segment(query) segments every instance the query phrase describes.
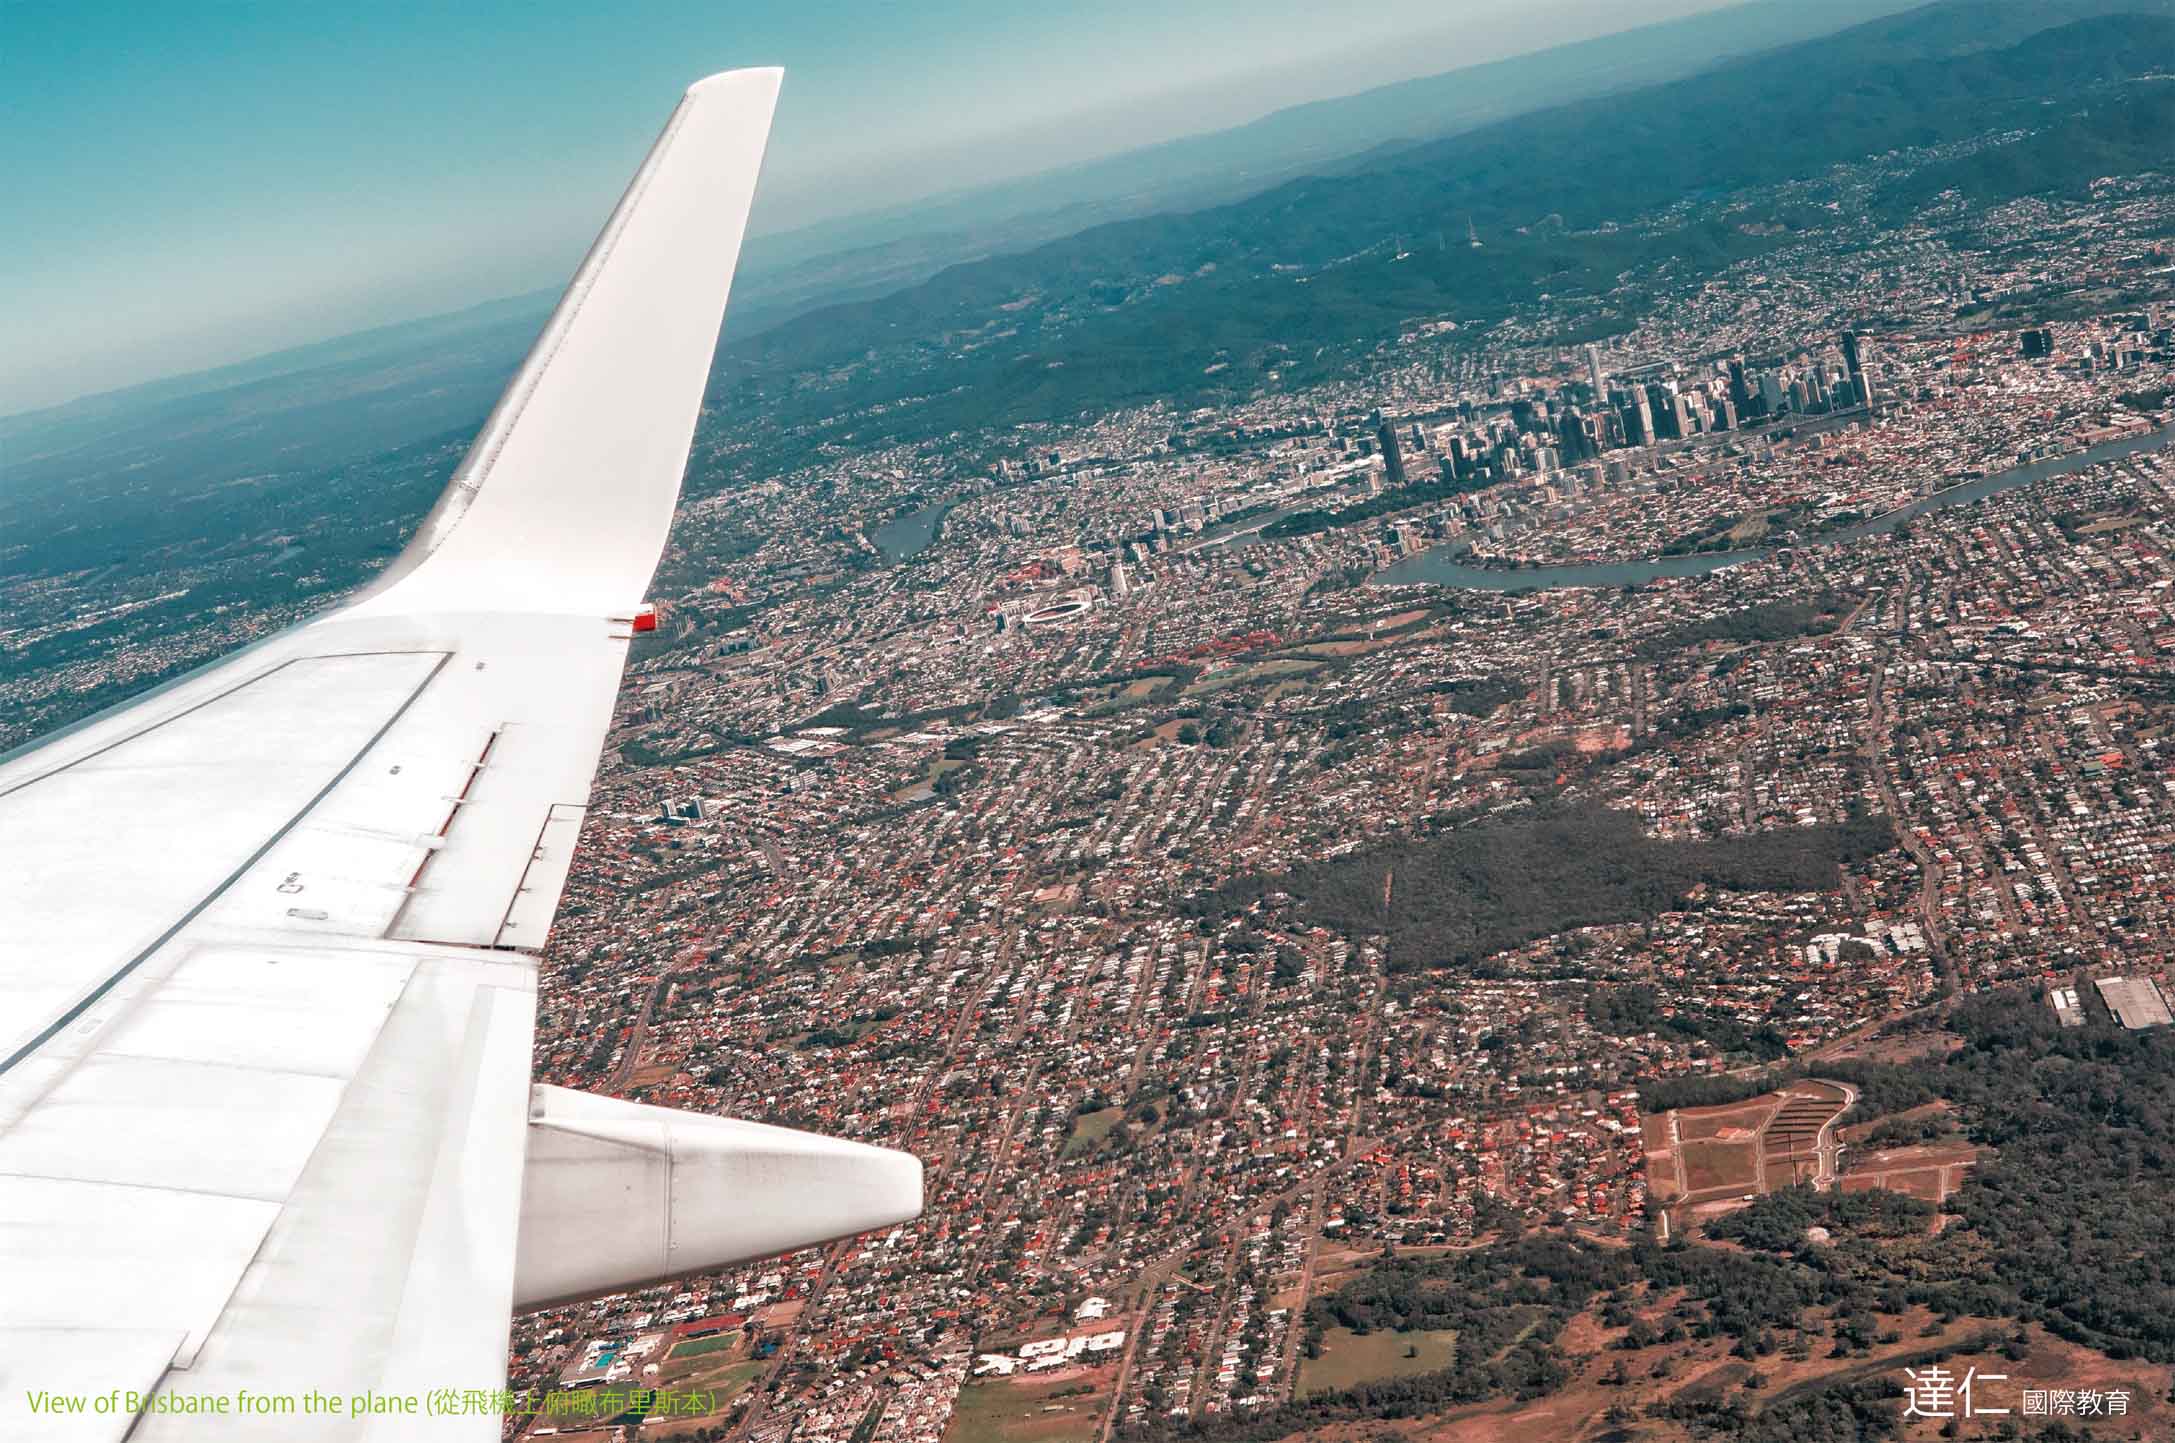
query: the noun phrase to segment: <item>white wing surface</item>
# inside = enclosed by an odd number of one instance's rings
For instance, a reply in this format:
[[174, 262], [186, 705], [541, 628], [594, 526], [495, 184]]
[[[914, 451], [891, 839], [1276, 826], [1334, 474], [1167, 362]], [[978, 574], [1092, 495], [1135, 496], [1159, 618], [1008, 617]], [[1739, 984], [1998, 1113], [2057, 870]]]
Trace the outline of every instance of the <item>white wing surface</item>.
[[[497, 1414], [348, 1416], [352, 1396], [503, 1388], [508, 1319], [514, 1307], [615, 1289], [896, 1223], [920, 1211], [921, 1166], [907, 1155], [728, 1120], [690, 1116], [529, 1084], [536, 962], [566, 877], [637, 612], [670, 524], [778, 89], [775, 69], [715, 75], [689, 89], [449, 488], [396, 565], [348, 604], [0, 763], [0, 1438], [164, 1440], [497, 1438]], [[226, 1400], [217, 1413], [169, 1411], [185, 1398]], [[344, 1406], [302, 1412], [311, 1390]]]

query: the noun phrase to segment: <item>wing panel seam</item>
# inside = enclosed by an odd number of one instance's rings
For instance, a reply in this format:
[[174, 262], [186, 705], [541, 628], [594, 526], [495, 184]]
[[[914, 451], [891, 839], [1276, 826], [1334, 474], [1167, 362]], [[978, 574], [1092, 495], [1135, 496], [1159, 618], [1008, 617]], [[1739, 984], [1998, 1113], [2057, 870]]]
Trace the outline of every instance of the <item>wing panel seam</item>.
[[[12, 795], [40, 782], [57, 776], [131, 742], [136, 741], [300, 663], [313, 661], [382, 656], [428, 655], [432, 652], [428, 648], [415, 650], [378, 650], [351, 652], [314, 652], [289, 658], [243, 679], [183, 709], [160, 717], [107, 743], [12, 785], [0, 788], [0, 798]], [[440, 666], [450, 653], [438, 652]]]
[[[243, 861], [165, 931], [108, 976], [0, 1063], [0, 1076], [6, 1073], [46, 1044], [85, 1013], [146, 960], [169, 943], [276, 846], [341, 784], [404, 716], [444, 668], [452, 653], [440, 652], [431, 668], [379, 727], [320, 790]], [[418, 655], [424, 652], [362, 653], [388, 655]], [[152, 728], [131, 735], [142, 736]]]

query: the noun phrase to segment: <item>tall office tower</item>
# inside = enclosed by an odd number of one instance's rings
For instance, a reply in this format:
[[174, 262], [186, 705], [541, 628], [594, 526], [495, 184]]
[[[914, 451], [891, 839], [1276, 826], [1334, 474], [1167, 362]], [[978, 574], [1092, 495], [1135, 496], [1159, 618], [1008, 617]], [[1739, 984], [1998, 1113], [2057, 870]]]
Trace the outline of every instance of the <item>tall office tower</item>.
[[1724, 396], [1715, 403], [1715, 422], [1714, 429], [1724, 431], [1736, 431], [1739, 426], [1739, 409], [1733, 398]]
[[1771, 416], [1780, 412], [1783, 408], [1784, 393], [1779, 381], [1774, 373], [1768, 372], [1761, 375], [1759, 381], [1759, 397], [1761, 404], [1761, 414]]
[[1623, 412], [1624, 422], [1628, 442], [1633, 445], [1648, 446], [1655, 440], [1653, 416], [1646, 392], [1642, 389], [1634, 387], [1630, 399]]
[[1752, 393], [1747, 383], [1745, 366], [1742, 359], [1733, 357], [1728, 361], [1729, 385], [1729, 399], [1738, 413], [1750, 413]]
[[1589, 343], [1585, 347], [1589, 383], [1597, 402], [1605, 397], [1604, 381], [1598, 348], [1595, 344]]
[[1557, 432], [1564, 461], [1568, 464], [1574, 464], [1586, 458], [1586, 436], [1583, 415], [1575, 408], [1570, 408], [1559, 418]]
[[1391, 485], [1401, 486], [1406, 483], [1406, 475], [1400, 443], [1394, 426], [1378, 414], [1377, 438], [1384, 458], [1387, 478]]
[[1611, 413], [1604, 409], [1596, 413], [1583, 417], [1581, 421], [1584, 457], [1589, 460], [1597, 458], [1610, 447]]
[[1648, 422], [1655, 439], [1664, 440], [1680, 439], [1683, 433], [1677, 422], [1675, 406], [1676, 397], [1658, 382], [1650, 382], [1644, 387]]
[[1840, 343], [1855, 399], [1870, 408], [1872, 401], [1872, 390], [1864, 372], [1859, 335], [1853, 332], [1845, 332], [1841, 334]]

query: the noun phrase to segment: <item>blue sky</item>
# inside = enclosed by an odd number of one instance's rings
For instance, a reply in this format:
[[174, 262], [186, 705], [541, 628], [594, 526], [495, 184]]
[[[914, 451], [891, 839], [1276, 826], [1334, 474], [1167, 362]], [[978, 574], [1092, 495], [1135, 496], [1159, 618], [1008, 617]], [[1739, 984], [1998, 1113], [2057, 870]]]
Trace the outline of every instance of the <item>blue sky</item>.
[[678, 0], [311, 4], [8, 0], [0, 9], [0, 164], [10, 192], [0, 233], [0, 298], [13, 342], [0, 353], [0, 414], [555, 284], [569, 272], [684, 85], [704, 72], [748, 63], [789, 69], [753, 226], [770, 232], [1225, 126], [1289, 105], [1707, 8], [1717, 0], [1659, 0], [1632, 13], [1608, 0], [1376, 0], [1354, 7], [1282, 0], [1099, 0], [1095, 3]]

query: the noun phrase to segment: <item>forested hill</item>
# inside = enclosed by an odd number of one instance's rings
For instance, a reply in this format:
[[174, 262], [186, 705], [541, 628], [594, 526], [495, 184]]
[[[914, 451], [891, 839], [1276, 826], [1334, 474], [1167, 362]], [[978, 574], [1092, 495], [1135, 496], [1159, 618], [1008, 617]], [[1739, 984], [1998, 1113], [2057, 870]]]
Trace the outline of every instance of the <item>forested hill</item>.
[[[1333, 362], [1335, 349], [1382, 338], [1421, 315], [1488, 320], [1539, 294], [1601, 294], [1625, 271], [1665, 258], [1708, 267], [1759, 251], [1806, 217], [1743, 216], [1664, 227], [1631, 224], [1681, 203], [1822, 172], [1834, 164], [2008, 130], [2063, 134], [1974, 174], [1990, 190], [1974, 200], [2077, 187], [2100, 175], [2164, 166], [2175, 121], [2175, 85], [2136, 78], [2166, 71], [2175, 49], [2175, 0], [1956, 0], [1886, 19], [1648, 89], [1571, 104], [1387, 155], [1355, 172], [1299, 180], [1236, 204], [1101, 226], [1031, 251], [962, 265], [885, 299], [830, 307], [729, 348], [720, 365], [715, 397], [728, 406], [758, 405], [786, 419], [905, 400], [875, 424], [894, 435], [1041, 417], [1159, 397], [1213, 399]], [[1895, 207], [1920, 200], [1918, 188], [1898, 182]], [[1753, 234], [1742, 221], [1779, 221], [1776, 232]], [[1470, 220], [1485, 248], [1462, 243]]]

